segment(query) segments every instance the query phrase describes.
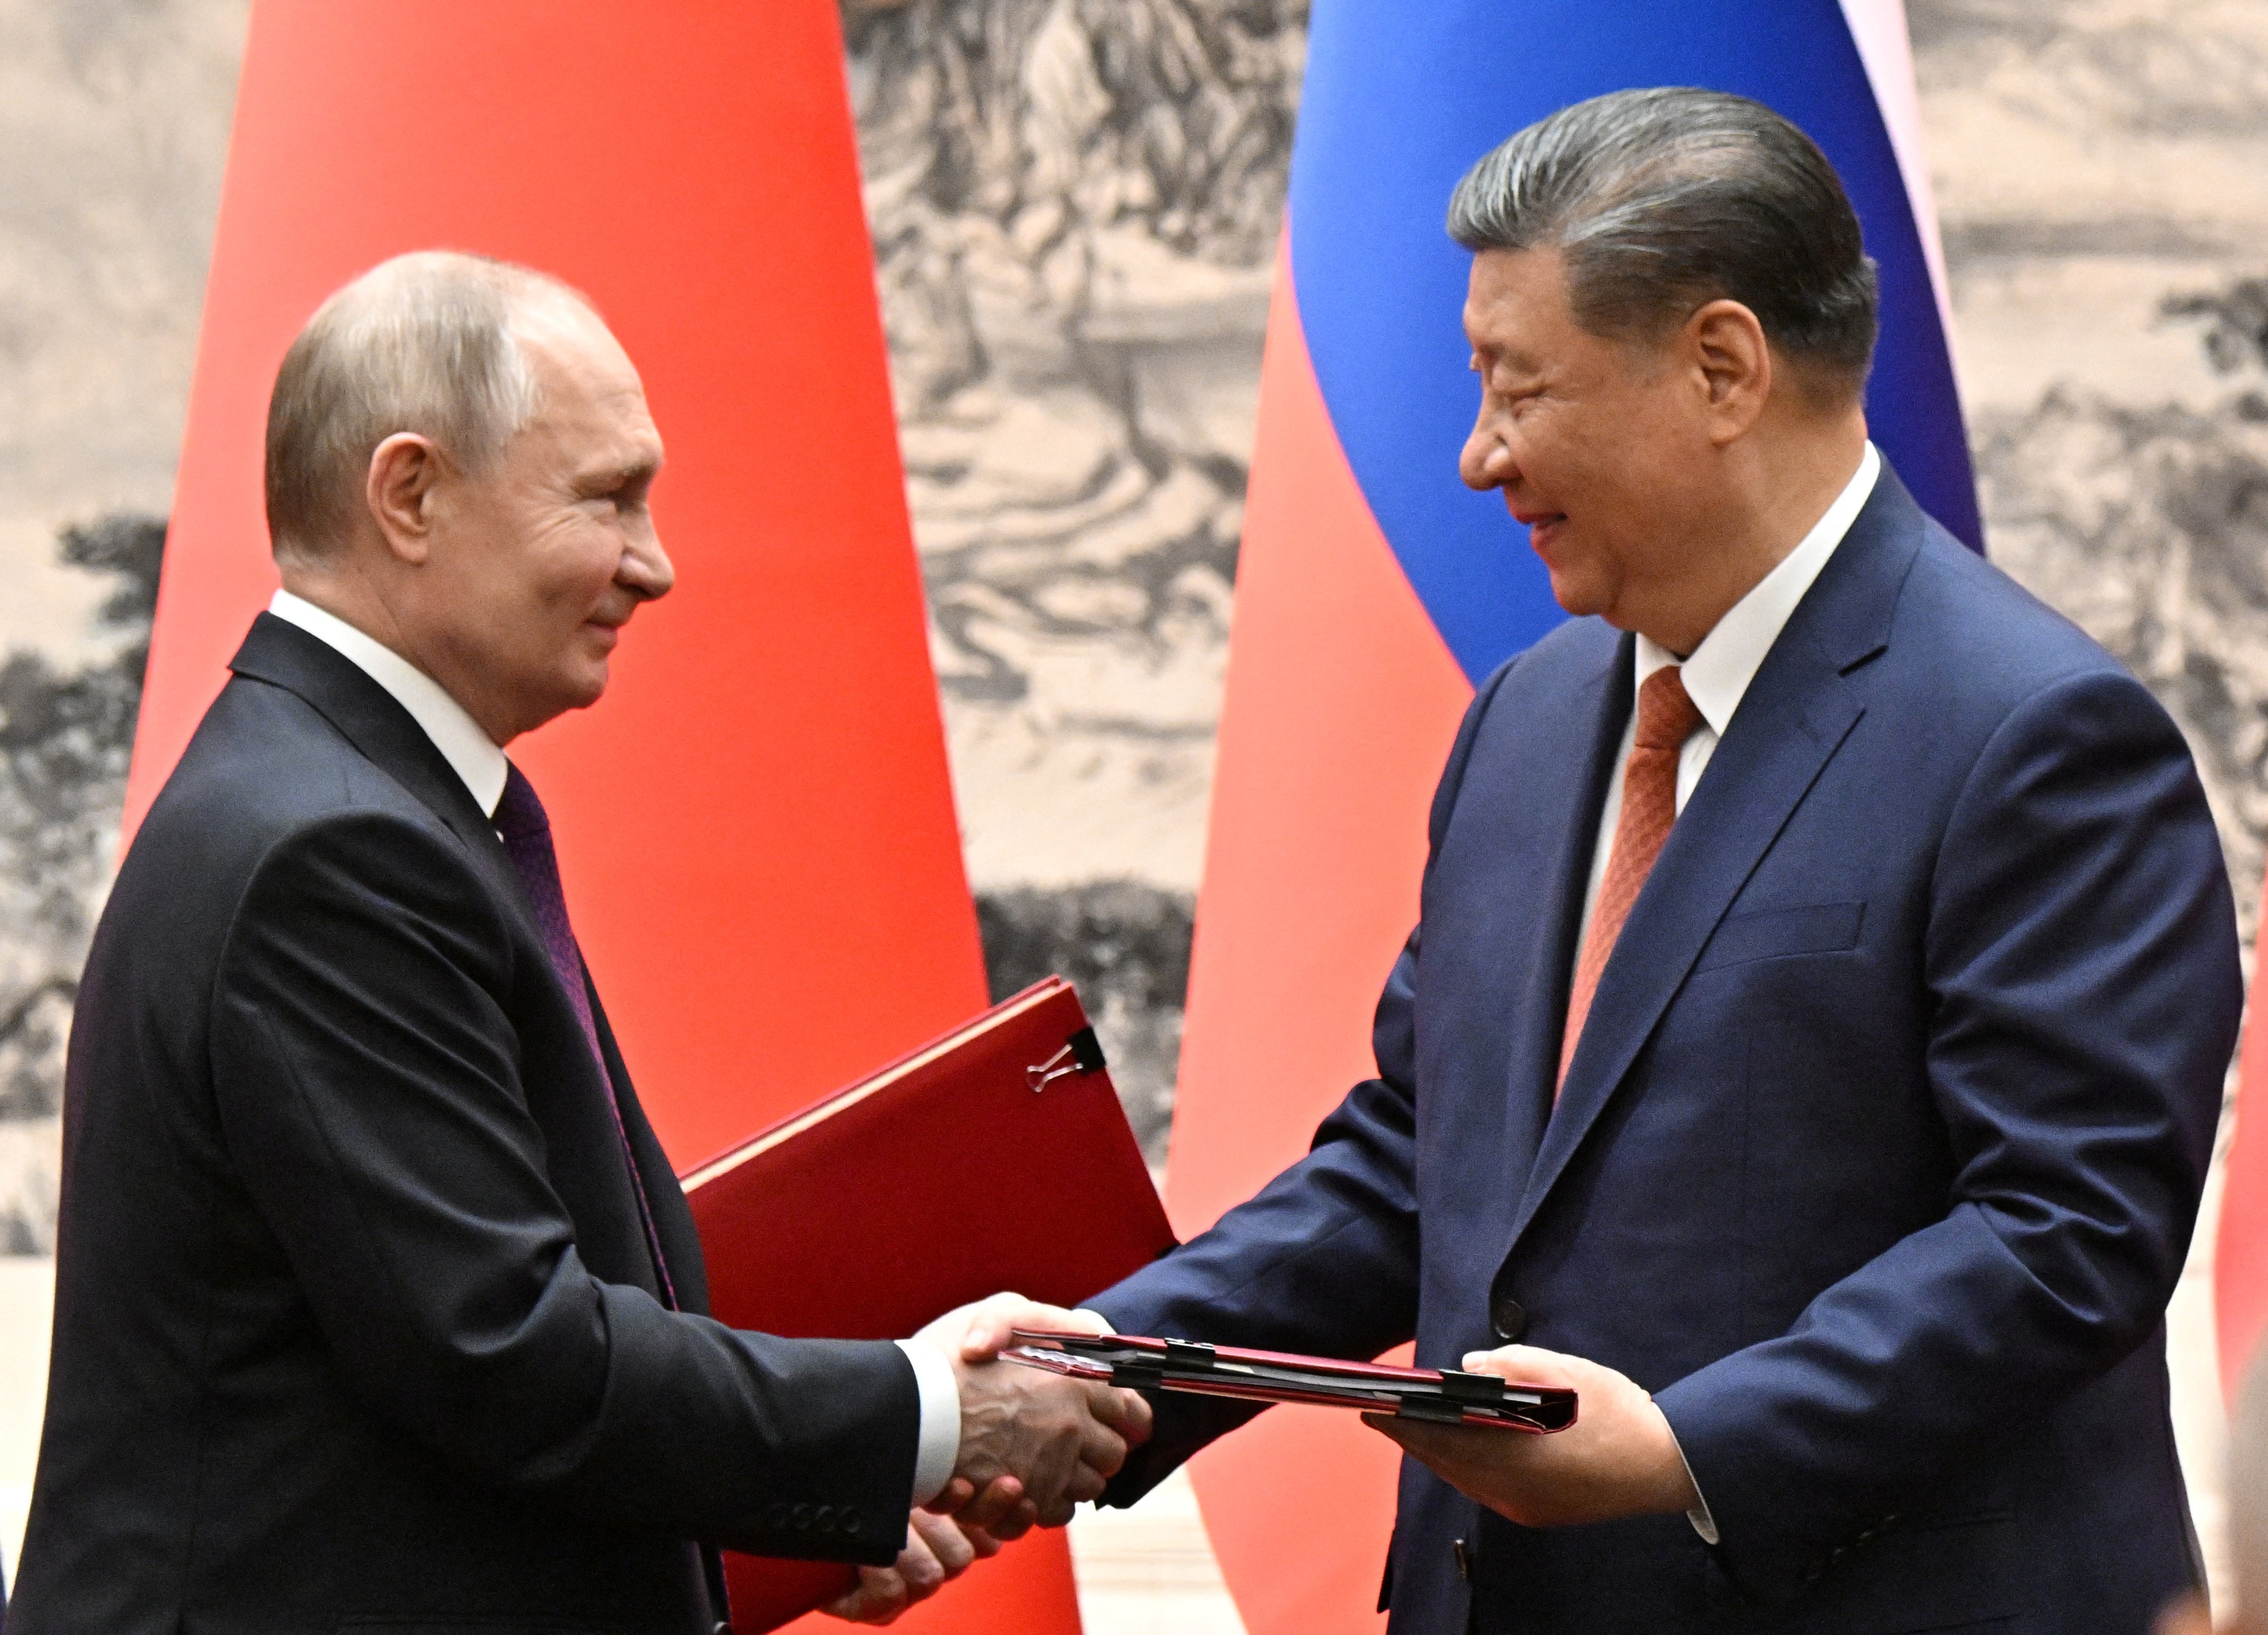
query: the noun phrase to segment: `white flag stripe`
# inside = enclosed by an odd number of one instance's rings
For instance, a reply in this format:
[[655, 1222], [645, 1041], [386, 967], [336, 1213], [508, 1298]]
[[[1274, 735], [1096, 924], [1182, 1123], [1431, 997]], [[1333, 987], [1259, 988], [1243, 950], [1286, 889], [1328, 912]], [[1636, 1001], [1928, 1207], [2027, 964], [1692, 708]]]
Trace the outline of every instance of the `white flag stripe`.
[[1943, 252], [1925, 144], [1904, 0], [1840, 0], [1841, 7], [1865, 66], [1901, 169], [1931, 276], [1948, 350], [1958, 379], [1959, 365]]

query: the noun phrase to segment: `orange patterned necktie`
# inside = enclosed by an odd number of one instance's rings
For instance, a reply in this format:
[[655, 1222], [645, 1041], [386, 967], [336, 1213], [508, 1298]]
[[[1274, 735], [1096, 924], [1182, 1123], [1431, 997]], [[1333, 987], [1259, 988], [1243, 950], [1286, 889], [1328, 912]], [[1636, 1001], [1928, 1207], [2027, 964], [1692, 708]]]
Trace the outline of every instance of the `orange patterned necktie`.
[[1682, 747], [1703, 719], [1683, 688], [1679, 666], [1667, 666], [1651, 674], [1638, 690], [1637, 730], [1625, 768], [1622, 806], [1608, 865], [1575, 968], [1560, 1057], [1558, 1083], [1563, 1084], [1602, 973], [1627, 917], [1675, 821], [1676, 779]]

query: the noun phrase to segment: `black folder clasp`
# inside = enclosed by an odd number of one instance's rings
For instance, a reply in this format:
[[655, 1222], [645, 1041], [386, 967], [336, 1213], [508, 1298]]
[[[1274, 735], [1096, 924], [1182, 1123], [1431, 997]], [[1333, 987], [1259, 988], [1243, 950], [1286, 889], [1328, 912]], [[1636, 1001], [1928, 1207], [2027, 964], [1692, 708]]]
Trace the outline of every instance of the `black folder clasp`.
[[1506, 1402], [1506, 1383], [1496, 1375], [1442, 1369], [1438, 1396], [1410, 1392], [1401, 1396], [1395, 1416], [1447, 1424], [1462, 1424], [1468, 1407], [1498, 1407]]
[[1071, 1034], [1067, 1040], [1067, 1046], [1082, 1074], [1102, 1071], [1108, 1064], [1094, 1027], [1090, 1025], [1080, 1028]]

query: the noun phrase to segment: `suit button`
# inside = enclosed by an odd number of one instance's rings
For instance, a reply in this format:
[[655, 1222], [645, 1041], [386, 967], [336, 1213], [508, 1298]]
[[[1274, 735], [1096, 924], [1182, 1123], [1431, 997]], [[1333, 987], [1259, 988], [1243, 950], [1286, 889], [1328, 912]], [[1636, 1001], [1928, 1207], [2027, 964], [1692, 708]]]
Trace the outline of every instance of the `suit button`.
[[861, 1524], [860, 1514], [856, 1507], [845, 1506], [840, 1510], [839, 1518], [841, 1528], [844, 1534], [853, 1536], [857, 1535]]
[[783, 1502], [776, 1502], [770, 1506], [766, 1513], [766, 1524], [775, 1529], [784, 1528], [789, 1525], [791, 1515], [790, 1506]]
[[795, 1506], [792, 1513], [793, 1525], [799, 1529], [808, 1529], [812, 1523], [812, 1508], [807, 1503]]
[[818, 1530], [824, 1532], [833, 1532], [837, 1514], [832, 1506], [821, 1506], [817, 1510], [814, 1520]]
[[1528, 1318], [1521, 1304], [1508, 1295], [1497, 1295], [1491, 1302], [1491, 1315], [1492, 1329], [1498, 1340], [1506, 1344], [1518, 1341], [1527, 1329]]

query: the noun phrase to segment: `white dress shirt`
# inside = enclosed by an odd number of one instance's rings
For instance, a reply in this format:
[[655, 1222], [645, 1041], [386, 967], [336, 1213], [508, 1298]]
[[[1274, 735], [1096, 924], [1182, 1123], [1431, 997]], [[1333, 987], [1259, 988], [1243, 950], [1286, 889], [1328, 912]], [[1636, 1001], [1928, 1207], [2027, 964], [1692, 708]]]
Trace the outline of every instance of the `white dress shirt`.
[[[1675, 795], [1675, 809], [1681, 814], [1748, 689], [1786, 624], [1843, 539], [1875, 487], [1881, 459], [1870, 441], [1852, 477], [1802, 541], [1718, 622], [1690, 655], [1682, 659], [1640, 633], [1636, 638], [1635, 680], [1640, 687], [1657, 669], [1683, 662], [1682, 681], [1703, 722], [1682, 745]], [[1581, 949], [1609, 862], [1623, 802], [1626, 762], [1635, 741], [1636, 709], [1624, 732], [1604, 804], [1575, 946]], [[1719, 1534], [1705, 1499], [1687, 1515], [1701, 1538], [1713, 1546]]]
[[267, 611], [324, 642], [364, 671], [408, 711], [444, 756], [483, 813], [492, 816], [503, 796], [510, 769], [506, 755], [462, 706], [433, 679], [406, 659], [344, 620], [286, 590], [277, 590]]
[[[406, 710], [444, 756], [483, 813], [494, 817], [511, 770], [505, 755], [456, 700], [424, 672], [359, 629], [286, 590], [278, 590], [269, 607], [269, 613], [320, 639], [364, 671]], [[945, 1488], [956, 1462], [961, 1430], [958, 1386], [949, 1361], [937, 1346], [920, 1338], [897, 1341], [914, 1369], [919, 1395], [920, 1418], [912, 1503], [922, 1504]]]

